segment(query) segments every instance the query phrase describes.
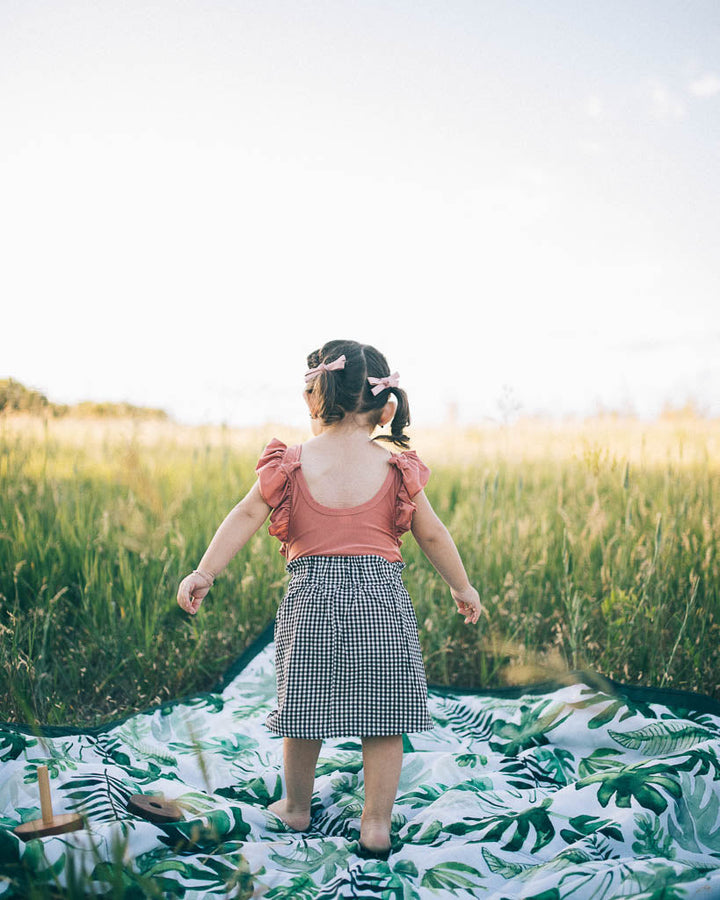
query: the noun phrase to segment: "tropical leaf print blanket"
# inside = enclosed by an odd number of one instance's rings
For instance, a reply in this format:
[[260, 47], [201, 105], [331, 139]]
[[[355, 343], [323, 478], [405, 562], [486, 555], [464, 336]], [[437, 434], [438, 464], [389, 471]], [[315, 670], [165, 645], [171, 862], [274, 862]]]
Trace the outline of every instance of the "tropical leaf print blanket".
[[[720, 898], [720, 704], [698, 695], [627, 688], [605, 681], [490, 693], [430, 690], [429, 706], [437, 728], [405, 737], [405, 756], [393, 823], [393, 852], [387, 861], [357, 856], [363, 785], [359, 738], [326, 740], [320, 753], [310, 829], [305, 833], [292, 832], [266, 808], [282, 791], [282, 740], [267, 730], [263, 720], [275, 702], [274, 650], [271, 625], [213, 691], [178, 700], [90, 731], [46, 727], [40, 735], [20, 726], [0, 725], [1, 785], [0, 896], [27, 896], [29, 882], [69, 888], [89, 881], [94, 897], [124, 885], [118, 896], [205, 897], [322, 898], [537, 898]], [[41, 817], [36, 768], [48, 766], [54, 813], [80, 812], [86, 821], [84, 830], [23, 842], [12, 831], [17, 824]], [[184, 817], [177, 823], [155, 824], [127, 810], [127, 800], [137, 793], [177, 800]]]

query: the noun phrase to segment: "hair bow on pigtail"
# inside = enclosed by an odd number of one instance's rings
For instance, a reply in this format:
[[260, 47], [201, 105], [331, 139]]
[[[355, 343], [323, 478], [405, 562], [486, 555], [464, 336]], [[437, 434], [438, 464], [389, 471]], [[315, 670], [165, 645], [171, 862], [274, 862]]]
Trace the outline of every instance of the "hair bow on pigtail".
[[345, 368], [346, 359], [345, 355], [341, 355], [335, 360], [329, 363], [321, 363], [316, 367], [309, 369], [305, 374], [305, 381], [308, 382], [311, 380], [322, 371], [332, 371], [341, 370]]
[[392, 387], [399, 387], [399, 373], [396, 372], [390, 375], [380, 378], [376, 378], [369, 376], [367, 379], [370, 385], [375, 385], [371, 388], [371, 392], [375, 397], [382, 391]]

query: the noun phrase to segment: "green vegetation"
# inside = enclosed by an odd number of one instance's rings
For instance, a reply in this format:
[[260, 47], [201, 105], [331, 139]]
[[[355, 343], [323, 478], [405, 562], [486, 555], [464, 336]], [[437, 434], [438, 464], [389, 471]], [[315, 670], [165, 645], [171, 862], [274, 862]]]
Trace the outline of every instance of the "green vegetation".
[[124, 402], [119, 403], [86, 401], [71, 405], [53, 403], [41, 392], [26, 387], [15, 379], [0, 379], [0, 413], [24, 413], [50, 415], [57, 417], [70, 414], [83, 417], [131, 417], [145, 419], [168, 419], [167, 413], [163, 410], [147, 407], [140, 407]]
[[[285, 572], [277, 541], [261, 530], [221, 576], [196, 617], [186, 615], [175, 602], [178, 581], [197, 563], [220, 520], [253, 483], [255, 462], [268, 434], [237, 435], [225, 430], [213, 434], [147, 423], [158, 432], [149, 438], [136, 427], [119, 432], [99, 423], [81, 423], [75, 440], [52, 419], [30, 427], [5, 419], [0, 430], [0, 720], [92, 725], [213, 686], [231, 661], [272, 619], [283, 592]], [[556, 677], [566, 670], [587, 667], [621, 681], [693, 690], [719, 697], [720, 579], [718, 556], [720, 485], [717, 475], [717, 425], [696, 439], [687, 428], [678, 453], [648, 453], [649, 463], [633, 462], [585, 439], [582, 453], [534, 452], [520, 459], [511, 432], [499, 435], [491, 448], [481, 434], [435, 446], [421, 437], [415, 445], [434, 470], [426, 493], [453, 534], [489, 614], [477, 627], [465, 626], [443, 584], [409, 535], [404, 539], [405, 580], [415, 605], [429, 682], [480, 688]], [[642, 447], [654, 439], [649, 425]]]
[[[26, 412], [37, 413], [52, 412], [55, 405], [51, 404], [47, 397], [39, 392], [28, 388], [11, 378], [0, 380], [0, 412]], [[61, 409], [63, 407], [55, 407]]]

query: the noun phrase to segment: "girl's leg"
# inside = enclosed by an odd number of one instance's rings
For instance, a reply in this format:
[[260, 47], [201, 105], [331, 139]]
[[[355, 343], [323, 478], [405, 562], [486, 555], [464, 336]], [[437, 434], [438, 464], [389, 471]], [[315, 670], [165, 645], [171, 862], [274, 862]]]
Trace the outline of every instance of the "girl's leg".
[[269, 805], [268, 809], [282, 819], [292, 828], [299, 830], [307, 830], [310, 820], [310, 807], [314, 784], [316, 764], [323, 740], [300, 739], [284, 737], [284, 767], [287, 796]]
[[365, 802], [361, 820], [361, 830], [360, 839], [363, 846], [372, 851], [384, 851], [390, 847], [390, 829], [392, 812], [397, 792], [401, 770], [403, 753], [402, 735], [363, 737], [362, 744], [365, 792]]

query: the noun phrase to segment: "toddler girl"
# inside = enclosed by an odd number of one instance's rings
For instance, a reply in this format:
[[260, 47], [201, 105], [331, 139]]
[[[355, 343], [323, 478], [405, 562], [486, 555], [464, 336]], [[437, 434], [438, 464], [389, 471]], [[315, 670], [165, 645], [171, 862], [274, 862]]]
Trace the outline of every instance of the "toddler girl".
[[[471, 586], [456, 547], [422, 491], [430, 473], [414, 451], [406, 449], [410, 441], [404, 431], [410, 420], [407, 397], [383, 355], [369, 345], [336, 339], [309, 355], [305, 392], [314, 438], [290, 448], [275, 438], [267, 445], [257, 465], [258, 481], [219, 527], [197, 569], [180, 583], [177, 603], [194, 615], [217, 575], [270, 515], [269, 533], [279, 539], [291, 579], [274, 621], [278, 704], [265, 720], [269, 730], [284, 737], [285, 796], [268, 807], [292, 829], [308, 829], [316, 765], [323, 738], [359, 736], [362, 741], [365, 799], [361, 821], [359, 854], [386, 858], [390, 851], [390, 824], [402, 763], [402, 734], [433, 729], [427, 706], [427, 685], [413, 606], [402, 581], [401, 535], [410, 529], [428, 559], [443, 577], [465, 622], [475, 624], [482, 610], [477, 591]], [[402, 449], [391, 454], [377, 442], [384, 439]], [[376, 428], [391, 423], [390, 434], [371, 437]]]

